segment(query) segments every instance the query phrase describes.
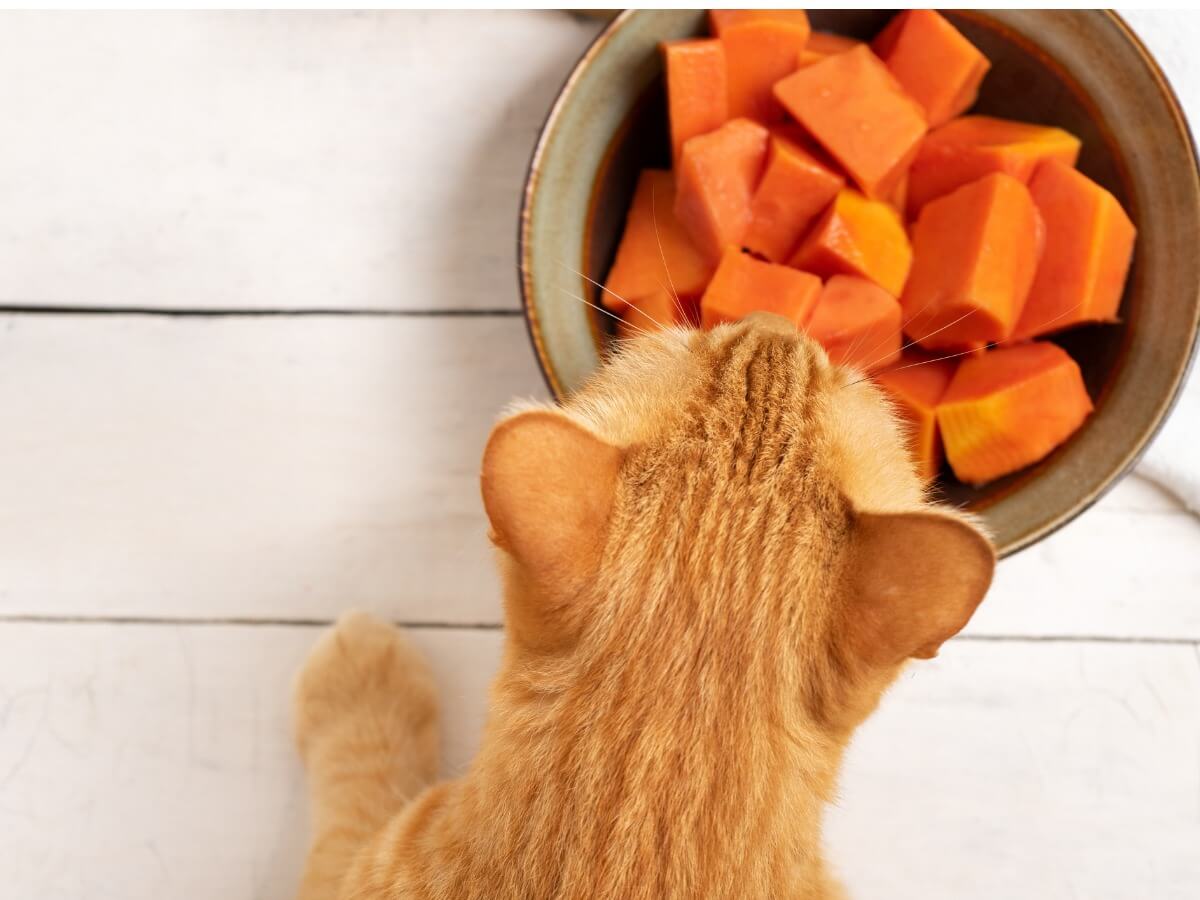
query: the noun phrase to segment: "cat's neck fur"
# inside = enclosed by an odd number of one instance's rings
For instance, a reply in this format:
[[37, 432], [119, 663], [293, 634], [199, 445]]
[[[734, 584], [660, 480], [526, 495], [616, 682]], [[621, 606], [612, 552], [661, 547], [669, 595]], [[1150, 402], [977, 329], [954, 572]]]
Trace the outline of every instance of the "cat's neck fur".
[[[457, 831], [472, 850], [452, 862], [460, 869], [451, 878], [458, 896], [471, 897], [481, 884], [491, 884], [499, 896], [661, 898], [833, 898], [843, 896], [826, 874], [820, 848], [823, 807], [831, 795], [842, 748], [781, 720], [779, 692], [798, 688], [775, 678], [776, 667], [743, 635], [721, 634], [719, 621], [703, 622], [702, 604], [676, 594], [669, 606], [700, 618], [684, 635], [653, 627], [654, 602], [619, 606], [642, 611], [635, 621], [622, 622], [620, 642], [607, 649], [602, 643], [587, 653], [534, 659], [511, 644], [493, 695], [493, 714], [477, 764], [444, 797], [438, 830]], [[626, 654], [620, 666], [605, 656], [608, 651]]]
[[681, 710], [679, 716], [641, 722], [632, 718], [618, 726], [608, 717], [586, 729], [582, 721], [532, 723], [498, 720], [491, 729], [477, 768], [463, 781], [462, 796], [473, 810], [461, 820], [480, 843], [497, 854], [496, 863], [536, 877], [537, 881], [519, 886], [533, 896], [559, 897], [732, 898], [784, 897], [823, 900], [840, 896], [827, 874], [822, 854], [821, 821], [836, 775], [827, 756], [764, 740], [747, 760], [731, 741], [723, 748], [714, 734], [691, 745], [674, 734], [689, 716]]

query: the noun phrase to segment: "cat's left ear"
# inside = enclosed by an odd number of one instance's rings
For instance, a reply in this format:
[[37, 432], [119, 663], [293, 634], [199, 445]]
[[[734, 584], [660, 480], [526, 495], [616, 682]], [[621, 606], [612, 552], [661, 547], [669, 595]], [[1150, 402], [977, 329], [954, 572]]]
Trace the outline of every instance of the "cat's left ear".
[[897, 514], [857, 513], [853, 526], [848, 571], [848, 633], [862, 659], [879, 667], [897, 664], [909, 657], [932, 658], [942, 644], [965, 626], [991, 584], [996, 558], [990, 539], [968, 521], [947, 513], [926, 511]]
[[552, 410], [535, 410], [516, 415], [500, 423], [491, 434], [484, 456], [481, 476], [483, 499], [496, 543], [513, 556], [540, 591], [556, 597], [573, 594], [596, 569], [602, 551], [623, 454], [563, 414]]

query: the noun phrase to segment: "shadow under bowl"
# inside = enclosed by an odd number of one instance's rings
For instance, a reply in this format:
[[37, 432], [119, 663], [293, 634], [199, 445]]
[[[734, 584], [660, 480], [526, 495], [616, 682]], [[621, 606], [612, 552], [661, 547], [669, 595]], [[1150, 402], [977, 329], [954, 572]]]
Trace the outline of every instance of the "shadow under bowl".
[[[1166, 417], [1186, 376], [1200, 327], [1200, 183], [1194, 145], [1179, 103], [1151, 55], [1117, 14], [1105, 11], [1001, 10], [946, 13], [949, 18], [993, 62], [973, 112], [1059, 126], [1083, 140], [1078, 169], [1114, 193], [1139, 230], [1118, 324], [1079, 328], [1053, 337], [1079, 362], [1096, 410], [1076, 435], [1040, 463], [978, 489], [945, 477], [938, 483], [943, 498], [980, 514], [994, 534], [1000, 555], [1008, 555], [1046, 536], [1094, 503], [1133, 466]], [[588, 279], [605, 280], [640, 169], [670, 167], [670, 156], [659, 42], [705, 34], [705, 14], [697, 11], [629, 11], [614, 19], [579, 61], [553, 105], [531, 160], [520, 223], [519, 256], [523, 303], [533, 347], [551, 390], [560, 400], [579, 388], [600, 362], [612, 323], [573, 296], [599, 303], [599, 291]], [[889, 11], [821, 10], [809, 13], [814, 27], [868, 40], [888, 21]]]

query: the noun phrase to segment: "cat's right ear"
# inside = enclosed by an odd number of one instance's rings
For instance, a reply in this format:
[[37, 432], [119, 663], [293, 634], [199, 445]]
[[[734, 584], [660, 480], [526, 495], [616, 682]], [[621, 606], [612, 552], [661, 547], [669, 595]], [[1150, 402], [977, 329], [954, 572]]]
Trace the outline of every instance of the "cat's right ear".
[[991, 582], [996, 560], [994, 548], [984, 533], [967, 520], [938, 510], [897, 514], [857, 514], [851, 533], [848, 586], [851, 599], [848, 608], [847, 635], [861, 658], [871, 664], [884, 667], [895, 665], [910, 657], [929, 658], [936, 655], [941, 645], [965, 626], [983, 598]]
[[621, 450], [603, 441], [563, 414], [544, 408], [518, 414], [500, 423], [493, 431], [484, 453], [481, 481], [484, 504], [491, 524], [493, 541], [515, 559], [539, 609], [511, 611], [522, 616], [550, 616], [578, 592], [599, 566], [623, 454]]

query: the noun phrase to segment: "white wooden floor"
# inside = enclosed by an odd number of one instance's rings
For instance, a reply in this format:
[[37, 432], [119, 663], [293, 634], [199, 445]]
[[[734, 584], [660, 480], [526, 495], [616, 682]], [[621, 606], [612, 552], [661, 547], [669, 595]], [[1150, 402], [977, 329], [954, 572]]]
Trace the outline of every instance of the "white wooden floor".
[[[286, 708], [289, 679], [322, 625], [351, 604], [409, 623], [439, 675], [447, 712], [447, 771], [459, 771], [475, 748], [499, 643], [499, 610], [476, 486], [477, 461], [492, 417], [511, 396], [544, 393], [517, 310], [513, 244], [520, 180], [535, 133], [559, 83], [595, 28], [557, 12], [498, 14], [0, 14], [0, 669], [0, 896], [14, 900], [290, 897], [306, 835], [300, 770], [290, 748]], [[856, 898], [943, 900], [1191, 900], [1200, 895], [1200, 523], [1154, 487], [1133, 477], [1069, 528], [1002, 565], [995, 590], [965, 637], [905, 678], [855, 744], [829, 841]], [[1200, 16], [1131, 15], [1200, 121]]]

